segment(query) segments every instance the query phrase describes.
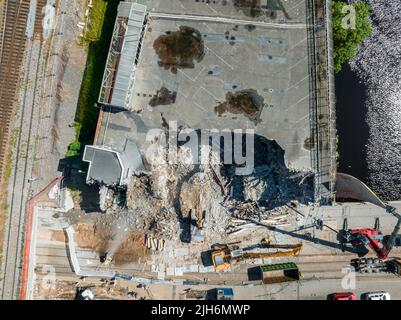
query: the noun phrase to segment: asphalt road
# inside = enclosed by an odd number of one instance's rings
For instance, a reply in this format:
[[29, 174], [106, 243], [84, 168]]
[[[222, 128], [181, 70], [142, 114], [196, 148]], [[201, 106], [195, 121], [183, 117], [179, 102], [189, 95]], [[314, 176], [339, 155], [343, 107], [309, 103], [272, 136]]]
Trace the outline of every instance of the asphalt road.
[[236, 297], [239, 299], [247, 299], [248, 296], [254, 299], [292, 300], [326, 300], [329, 294], [339, 292], [352, 292], [356, 294], [357, 299], [361, 299], [361, 295], [366, 292], [383, 291], [389, 292], [393, 300], [401, 300], [401, 291], [399, 290], [401, 283], [401, 279], [387, 278], [389, 279], [373, 280], [357, 280], [354, 287], [347, 287], [343, 288], [341, 279], [313, 280], [303, 281], [270, 287], [266, 286], [263, 289], [266, 293], [252, 293], [253, 290], [249, 288], [236, 288], [235, 291], [237, 293]]
[[[399, 288], [401, 284], [401, 278], [387, 278], [389, 279], [371, 280], [357, 280], [354, 288], [343, 288], [340, 279], [314, 280], [303, 280], [295, 282], [271, 285], [245, 286], [233, 286], [234, 296], [234, 300], [327, 300], [329, 294], [341, 292], [352, 292], [356, 294], [358, 300], [361, 299], [361, 295], [366, 292], [385, 291], [390, 294], [392, 300], [401, 300], [401, 292]], [[215, 288], [215, 286], [187, 287], [175, 287], [163, 285], [150, 285], [149, 290], [155, 299], [179, 299], [189, 287], [193, 290], [209, 290]]]

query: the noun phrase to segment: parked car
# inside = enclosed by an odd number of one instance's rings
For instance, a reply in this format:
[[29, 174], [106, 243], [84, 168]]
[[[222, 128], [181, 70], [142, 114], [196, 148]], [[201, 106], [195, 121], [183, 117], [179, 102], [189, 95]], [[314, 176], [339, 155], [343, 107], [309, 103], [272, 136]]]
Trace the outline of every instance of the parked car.
[[390, 294], [388, 292], [380, 291], [378, 292], [370, 292], [362, 294], [361, 298], [364, 300], [391, 300]]
[[330, 295], [329, 294], [329, 299], [332, 300], [357, 300], [356, 295], [354, 293], [350, 292], [347, 292], [343, 293], [334, 293]]

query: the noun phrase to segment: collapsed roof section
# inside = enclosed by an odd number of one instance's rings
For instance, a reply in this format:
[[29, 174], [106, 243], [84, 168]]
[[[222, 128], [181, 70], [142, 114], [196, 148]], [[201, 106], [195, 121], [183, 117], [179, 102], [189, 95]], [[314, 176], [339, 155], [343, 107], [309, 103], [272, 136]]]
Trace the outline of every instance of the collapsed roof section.
[[147, 7], [138, 3], [120, 2], [108, 56], [99, 97], [99, 103], [106, 105], [110, 105], [123, 108], [128, 108], [129, 103], [135, 78], [135, 72], [142, 39]]

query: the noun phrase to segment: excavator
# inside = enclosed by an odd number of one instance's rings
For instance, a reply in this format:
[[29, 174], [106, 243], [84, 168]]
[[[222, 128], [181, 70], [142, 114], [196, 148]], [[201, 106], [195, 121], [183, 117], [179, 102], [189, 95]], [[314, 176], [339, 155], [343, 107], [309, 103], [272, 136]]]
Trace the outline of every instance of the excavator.
[[101, 266], [104, 267], [108, 267], [111, 263], [113, 261], [113, 257], [112, 256], [108, 255], [107, 251], [103, 256], [102, 255], [100, 259], [101, 261]]
[[[230, 268], [232, 262], [236, 262], [248, 259], [259, 259], [270, 258], [287, 257], [298, 256], [302, 249], [302, 243], [296, 244], [271, 244], [267, 238], [264, 238], [259, 244], [244, 248], [238, 246], [239, 242], [224, 244], [217, 244], [212, 247], [211, 256], [213, 265], [216, 271], [222, 271]], [[250, 252], [255, 248], [278, 249], [288, 249], [288, 251], [262, 252]]]
[[380, 229], [379, 223], [379, 219], [377, 218], [373, 229], [368, 228], [364, 229], [348, 229], [347, 222], [345, 218], [343, 229], [340, 233], [341, 238], [340, 241], [344, 246], [347, 242], [348, 243], [355, 247], [362, 246], [369, 246], [380, 260], [386, 260], [395, 244], [395, 240], [400, 230], [401, 224], [401, 215], [397, 212], [395, 208], [391, 206], [386, 204], [385, 207], [386, 211], [396, 217], [398, 220], [392, 232], [388, 237], [384, 237]]

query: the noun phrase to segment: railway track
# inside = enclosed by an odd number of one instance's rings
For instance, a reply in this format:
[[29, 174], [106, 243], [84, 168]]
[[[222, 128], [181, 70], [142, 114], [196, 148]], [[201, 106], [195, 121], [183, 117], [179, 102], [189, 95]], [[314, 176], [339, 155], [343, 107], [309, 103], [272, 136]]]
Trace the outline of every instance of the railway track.
[[22, 64], [26, 41], [26, 37], [25, 33], [30, 4], [30, 0], [6, 0], [3, 9], [3, 13], [4, 21], [2, 31], [0, 65], [0, 100], [2, 104], [0, 108], [0, 122], [2, 125], [0, 128], [0, 181], [2, 180], [7, 154], [7, 148], [10, 132], [11, 121], [15, 112], [16, 93], [19, 80], [20, 70], [20, 65]]
[[[13, 29], [13, 33], [4, 33], [1, 64], [7, 63], [8, 70], [14, 74], [12, 80], [16, 83], [9, 83], [3, 78], [0, 83], [1, 94], [6, 94], [11, 103], [1, 110], [9, 124], [2, 133], [1, 140], [1, 167], [3, 168], [10, 123], [15, 118], [14, 114], [19, 113], [19, 119], [15, 126], [19, 131], [14, 152], [13, 173], [10, 182], [11, 193], [9, 199], [9, 208], [4, 237], [3, 252], [3, 277], [0, 289], [0, 299], [16, 299], [19, 290], [20, 266], [26, 208], [29, 191], [29, 181], [30, 163], [32, 159], [31, 147], [33, 143], [33, 128], [34, 118], [36, 114], [38, 78], [40, 73], [42, 48], [41, 40], [35, 42], [32, 40], [28, 41], [25, 34], [30, 2], [26, 0], [7, 0], [7, 17], [5, 23], [5, 30]], [[45, 0], [38, 0], [36, 10], [36, 18], [40, 20]], [[42, 29], [35, 19], [35, 29], [34, 38], [41, 38]], [[25, 63], [24, 80], [20, 80], [21, 65]], [[15, 110], [17, 92], [20, 99], [18, 104], [19, 110]], [[22, 83], [23, 93], [19, 92], [18, 83]], [[5, 57], [8, 51], [11, 58]], [[17, 38], [17, 44], [12, 40]], [[0, 76], [5, 75], [1, 72]], [[24, 51], [26, 56], [24, 60]]]

